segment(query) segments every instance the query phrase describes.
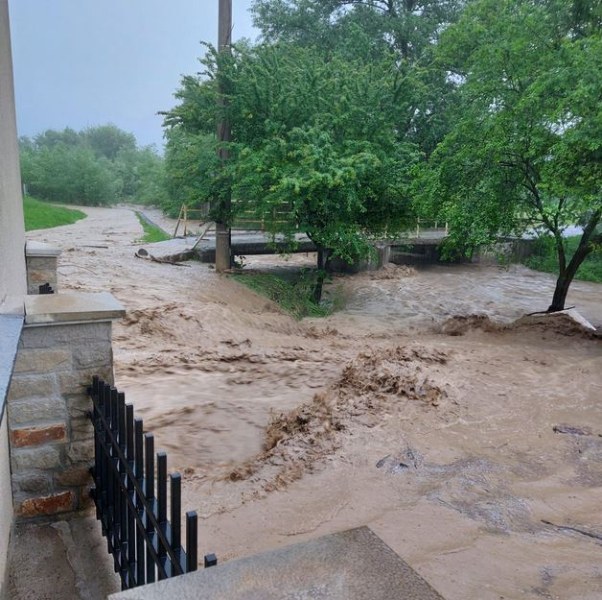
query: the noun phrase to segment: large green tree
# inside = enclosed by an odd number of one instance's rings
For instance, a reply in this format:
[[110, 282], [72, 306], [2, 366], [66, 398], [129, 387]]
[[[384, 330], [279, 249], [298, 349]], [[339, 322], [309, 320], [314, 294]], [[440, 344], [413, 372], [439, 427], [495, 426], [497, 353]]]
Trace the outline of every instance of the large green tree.
[[458, 17], [468, 0], [255, 0], [253, 7], [254, 22], [265, 40], [272, 43], [284, 42], [316, 49], [327, 61], [334, 54], [345, 59], [379, 63], [387, 59], [395, 64], [398, 81], [404, 83], [396, 91], [401, 110], [391, 116], [399, 136], [415, 143], [425, 155], [429, 155], [448, 129], [447, 116], [455, 101], [454, 89], [443, 70], [432, 67], [433, 51], [436, 47], [440, 36]]
[[[451, 244], [464, 253], [477, 245], [490, 242], [502, 233], [543, 232], [553, 236], [557, 250], [559, 275], [549, 312], [564, 309], [569, 286], [580, 264], [602, 241], [599, 228], [602, 213], [602, 44], [599, 3], [567, 2], [559, 0], [479, 0], [466, 10], [460, 21], [443, 35], [439, 50], [439, 63], [456, 85], [462, 100], [451, 131], [437, 148], [414, 190], [427, 210], [444, 218], [451, 223]], [[563, 231], [570, 225], [582, 225], [581, 241], [572, 256], [568, 256]]]
[[[179, 141], [168, 150], [168, 180], [183, 182], [181, 174], [194, 173], [211, 181], [195, 188], [212, 196], [216, 220], [232, 222], [232, 216], [219, 210], [228, 203], [219, 201], [232, 193], [234, 210], [252, 211], [273, 233], [293, 237], [294, 232], [306, 232], [319, 248], [319, 267], [323, 267], [332, 255], [352, 261], [368, 251], [372, 238], [394, 233], [410, 220], [411, 204], [408, 193], [411, 167], [431, 153], [448, 129], [446, 116], [457, 92], [443, 72], [432, 68], [432, 51], [442, 31], [455, 20], [464, 0], [256, 0], [252, 11], [263, 38], [259, 45], [240, 44], [231, 54], [219, 55], [210, 49], [203, 60], [205, 77], [185, 77], [177, 94], [180, 104], [166, 115], [167, 137]], [[232, 143], [228, 144], [230, 160], [221, 170], [201, 156], [209, 148], [216, 153], [215, 128], [221, 118], [232, 124]], [[185, 161], [195, 157], [206, 164], [186, 167]], [[218, 103], [218, 89], [223, 95]]]
[[421, 58], [427, 49], [436, 43], [438, 37], [448, 24], [456, 20], [465, 0], [255, 0], [253, 7], [254, 21], [266, 41], [285, 41], [314, 46], [326, 51], [344, 52], [355, 57], [361, 53], [378, 59], [384, 50], [393, 50], [400, 60], [413, 62]]
[[181, 125], [175, 124], [166, 130], [165, 165], [165, 176], [167, 196], [162, 205], [165, 212], [173, 216], [177, 216], [183, 204], [193, 208], [200, 208], [214, 200], [218, 191], [216, 184], [218, 169], [218, 160], [216, 152], [216, 143], [214, 135], [203, 132], [197, 133], [184, 129]]
[[[368, 251], [370, 238], [398, 230], [409, 212], [409, 172], [417, 157], [415, 145], [401, 137], [395, 126], [399, 114], [410, 109], [402, 94], [409, 78], [401, 76], [394, 60], [387, 56], [379, 62], [352, 61], [335, 53], [326, 62], [320, 49], [281, 42], [236, 49], [232, 56], [218, 57], [213, 51], [206, 59], [208, 79], [185, 78], [178, 96], [182, 103], [168, 115], [167, 122], [173, 129], [193, 135], [203, 131], [208, 136], [214, 127], [216, 111], [216, 81], [220, 76], [227, 98], [224, 109], [232, 127], [231, 159], [225, 169], [217, 170], [213, 192], [218, 196], [221, 183], [232, 189], [235, 209], [249, 211], [265, 222], [274, 235], [280, 233], [292, 237], [297, 231], [306, 233], [319, 247], [320, 267], [333, 255], [352, 261]], [[233, 215], [218, 215], [229, 222]]]

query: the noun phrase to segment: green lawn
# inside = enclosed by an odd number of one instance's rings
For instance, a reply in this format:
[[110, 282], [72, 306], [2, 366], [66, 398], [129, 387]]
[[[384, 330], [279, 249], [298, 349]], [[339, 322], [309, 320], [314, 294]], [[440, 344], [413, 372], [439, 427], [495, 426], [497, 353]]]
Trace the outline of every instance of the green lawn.
[[171, 239], [171, 236], [167, 234], [160, 228], [154, 225], [149, 223], [145, 218], [143, 218], [139, 212], [136, 212], [136, 215], [144, 231], [144, 235], [136, 242], [145, 243], [151, 243], [165, 241]]
[[25, 229], [26, 231], [49, 228], [71, 224], [86, 217], [86, 214], [81, 211], [74, 209], [70, 209], [37, 200], [27, 196], [24, 199], [24, 211]]

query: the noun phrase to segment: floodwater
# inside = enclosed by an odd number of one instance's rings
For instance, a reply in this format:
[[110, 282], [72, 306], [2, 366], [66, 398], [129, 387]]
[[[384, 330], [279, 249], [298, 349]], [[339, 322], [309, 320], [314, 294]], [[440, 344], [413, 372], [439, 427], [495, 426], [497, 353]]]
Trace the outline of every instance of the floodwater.
[[[602, 598], [602, 518], [599, 511], [602, 477], [602, 342], [566, 317], [540, 317], [514, 322], [522, 315], [548, 307], [554, 278], [519, 266], [437, 266], [417, 270], [390, 265], [381, 272], [334, 278], [327, 292], [343, 308], [328, 318], [294, 321], [270, 302], [197, 262], [180, 267], [135, 258], [141, 229], [131, 209], [84, 209], [90, 217], [71, 226], [27, 234], [31, 238], [62, 246], [59, 290], [109, 290], [126, 306], [128, 316], [114, 327], [116, 382], [168, 455], [170, 466], [184, 472], [185, 508], [200, 511], [201, 553], [215, 551], [221, 561], [367, 524], [449, 600], [586, 599]], [[602, 324], [602, 286], [576, 281], [568, 301], [596, 327]], [[252, 269], [275, 263], [271, 256], [248, 259]], [[287, 264], [310, 264], [313, 257], [299, 254]]]
[[[398, 278], [381, 278], [376, 274], [367, 273], [345, 280], [340, 284], [345, 298], [345, 308], [336, 318], [356, 317], [360, 320], [369, 318], [383, 327], [395, 326], [424, 329], [430, 324], [439, 324], [456, 315], [484, 315], [497, 322], [508, 323], [528, 313], [546, 310], [553, 295], [555, 279], [552, 275], [536, 272], [520, 265], [506, 267], [471, 265], [438, 265], [426, 266], [419, 269], [400, 269], [390, 264], [389, 270], [400, 273]], [[577, 310], [594, 324], [602, 325], [602, 285], [579, 281], [573, 283], [566, 306], [576, 306]]]

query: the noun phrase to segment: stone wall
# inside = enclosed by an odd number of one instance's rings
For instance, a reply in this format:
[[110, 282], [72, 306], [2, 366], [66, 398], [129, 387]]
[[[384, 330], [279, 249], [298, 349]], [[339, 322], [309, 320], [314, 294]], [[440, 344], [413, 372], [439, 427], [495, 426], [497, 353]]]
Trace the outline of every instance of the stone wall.
[[26, 326], [22, 334], [8, 397], [9, 430], [13, 494], [16, 515], [22, 517], [47, 515], [78, 510], [88, 503], [89, 470], [93, 457], [93, 430], [88, 415], [91, 405], [86, 390], [94, 374], [109, 382], [113, 381], [111, 337], [111, 321], [44, 326]]
[[122, 317], [124, 312], [120, 304], [109, 294], [70, 293], [27, 296], [25, 300], [25, 324], [19, 341], [16, 360], [7, 397], [8, 421], [14, 511], [18, 517], [35, 517], [79, 510], [88, 504], [89, 468], [92, 463], [94, 449], [92, 425], [88, 417], [91, 403], [86, 389], [96, 374], [108, 382], [113, 383], [113, 361], [111, 341], [112, 320]]

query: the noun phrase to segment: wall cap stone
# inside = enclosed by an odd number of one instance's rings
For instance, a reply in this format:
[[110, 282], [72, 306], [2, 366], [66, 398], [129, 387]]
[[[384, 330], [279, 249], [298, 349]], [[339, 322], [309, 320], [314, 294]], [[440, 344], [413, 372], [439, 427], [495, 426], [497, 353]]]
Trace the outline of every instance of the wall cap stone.
[[26, 257], [56, 257], [61, 256], [62, 250], [58, 248], [45, 243], [40, 242], [36, 241], [28, 240], [26, 243], [26, 249], [25, 251]]
[[25, 327], [30, 326], [105, 321], [117, 320], [126, 314], [123, 307], [113, 295], [107, 292], [94, 293], [70, 292], [69, 293], [42, 295], [30, 295], [25, 298]]

